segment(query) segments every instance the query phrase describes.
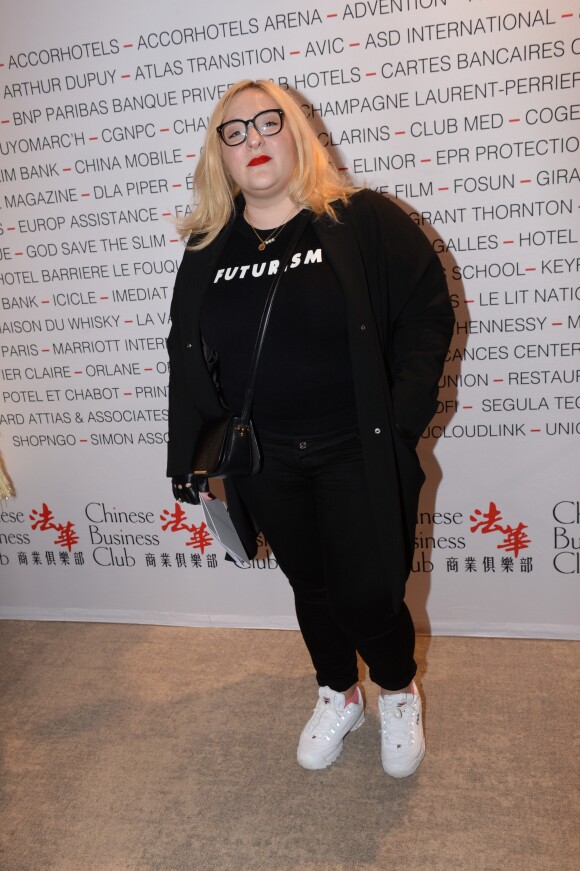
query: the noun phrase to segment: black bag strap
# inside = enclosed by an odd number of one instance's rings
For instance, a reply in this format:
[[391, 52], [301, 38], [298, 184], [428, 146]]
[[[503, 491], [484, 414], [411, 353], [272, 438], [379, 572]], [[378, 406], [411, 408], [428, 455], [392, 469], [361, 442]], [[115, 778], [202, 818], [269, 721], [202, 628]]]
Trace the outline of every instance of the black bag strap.
[[269, 321], [274, 299], [282, 276], [307, 223], [311, 220], [311, 211], [306, 211], [300, 214], [293, 233], [267, 296], [259, 327], [253, 352], [248, 384], [245, 395], [240, 424], [245, 427], [249, 421], [253, 400], [258, 364], [262, 349], [265, 334]]

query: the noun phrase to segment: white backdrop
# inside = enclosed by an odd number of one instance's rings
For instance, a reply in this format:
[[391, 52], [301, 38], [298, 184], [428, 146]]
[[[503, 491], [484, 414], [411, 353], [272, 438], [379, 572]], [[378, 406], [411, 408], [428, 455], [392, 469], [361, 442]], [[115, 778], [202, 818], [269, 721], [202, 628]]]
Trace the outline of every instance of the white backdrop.
[[[293, 89], [338, 166], [354, 180], [395, 197], [430, 237], [446, 269], [458, 321], [436, 415], [420, 442], [420, 456], [429, 478], [422, 498], [409, 602], [421, 631], [577, 638], [580, 567], [580, 485], [577, 459], [580, 429], [579, 132], [580, 29], [577, 5], [564, 0], [541, 4], [526, 0], [373, 0], [314, 4], [225, 0], [216, 4], [53, 0], [52, 4], [10, 0], [4, 4], [0, 42], [0, 296], [2, 309], [0, 451], [18, 493], [0, 515], [0, 617], [295, 627], [291, 595], [268, 547], [248, 571], [226, 563], [217, 545], [204, 535], [200, 508], [180, 515], [165, 477], [168, 306], [182, 248], [170, 220], [187, 209], [193, 172], [212, 105], [229, 84], [246, 77], [269, 77]], [[354, 562], [365, 541], [345, 541], [345, 558]]]

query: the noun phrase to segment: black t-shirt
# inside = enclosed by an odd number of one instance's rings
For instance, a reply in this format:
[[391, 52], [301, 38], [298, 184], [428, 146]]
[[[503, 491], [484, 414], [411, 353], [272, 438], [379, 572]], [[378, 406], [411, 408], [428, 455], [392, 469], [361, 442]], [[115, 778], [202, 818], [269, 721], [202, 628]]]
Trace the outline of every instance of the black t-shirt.
[[[356, 428], [356, 414], [345, 306], [342, 290], [310, 224], [307, 224], [278, 288], [259, 363], [252, 415], [258, 433], [296, 438], [339, 432]], [[259, 240], [241, 214], [237, 219], [203, 304], [201, 315], [201, 330], [204, 341], [218, 354], [218, 375], [225, 402], [232, 412], [239, 413], [242, 407], [256, 335], [267, 294], [286, 249], [296, 218], [288, 223], [264, 251], [258, 250]], [[260, 237], [265, 240], [273, 231], [259, 230]]]

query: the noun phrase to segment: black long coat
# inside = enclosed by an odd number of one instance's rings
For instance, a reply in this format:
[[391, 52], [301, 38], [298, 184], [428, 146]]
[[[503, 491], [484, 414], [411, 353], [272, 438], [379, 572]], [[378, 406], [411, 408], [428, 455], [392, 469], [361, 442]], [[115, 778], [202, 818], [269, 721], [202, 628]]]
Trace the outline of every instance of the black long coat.
[[[411, 566], [418, 499], [424, 477], [415, 452], [416, 442], [435, 411], [438, 385], [452, 333], [454, 320], [443, 270], [426, 237], [396, 204], [375, 193], [364, 189], [353, 196], [346, 207], [338, 204], [339, 223], [325, 218], [313, 219], [313, 227], [345, 293], [352, 366], [363, 457], [375, 524], [372, 535], [383, 556], [386, 582], [391, 586], [395, 608], [402, 602], [406, 579]], [[203, 297], [212, 283], [217, 261], [231, 231], [233, 220], [210, 246], [198, 252], [186, 251], [177, 275], [171, 309], [172, 324], [168, 342], [170, 361], [168, 476], [189, 472], [195, 439], [202, 420], [219, 416], [223, 411], [204, 356], [199, 325]], [[255, 531], [236, 492], [234, 480], [225, 481], [230, 512], [250, 557], [255, 553]]]

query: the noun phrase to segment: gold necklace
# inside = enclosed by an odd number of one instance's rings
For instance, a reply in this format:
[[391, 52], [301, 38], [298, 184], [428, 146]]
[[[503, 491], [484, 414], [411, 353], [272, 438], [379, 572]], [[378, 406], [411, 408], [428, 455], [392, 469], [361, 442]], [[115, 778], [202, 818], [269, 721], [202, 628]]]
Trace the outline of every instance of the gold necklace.
[[275, 240], [286, 224], [295, 208], [294, 204], [287, 216], [284, 220], [281, 225], [274, 229], [270, 235], [266, 238], [262, 238], [252, 224], [247, 213], [247, 207], [244, 208], [244, 216], [248, 224], [249, 224], [259, 241], [258, 250], [263, 251], [265, 250], [267, 245], [275, 241]]

